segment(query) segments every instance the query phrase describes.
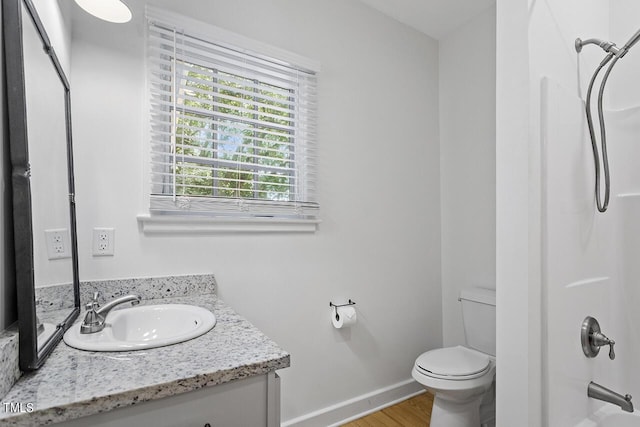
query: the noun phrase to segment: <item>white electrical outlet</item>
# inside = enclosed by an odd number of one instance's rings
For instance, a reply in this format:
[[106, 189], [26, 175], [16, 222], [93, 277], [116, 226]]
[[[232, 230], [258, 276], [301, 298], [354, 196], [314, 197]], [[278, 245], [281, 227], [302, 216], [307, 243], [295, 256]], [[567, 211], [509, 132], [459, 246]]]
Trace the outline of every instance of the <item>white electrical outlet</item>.
[[70, 235], [68, 229], [63, 228], [61, 229], [51, 229], [45, 230], [45, 236], [48, 258], [49, 260], [69, 258], [71, 257], [70, 247], [71, 249], [70, 240]]
[[114, 256], [114, 240], [115, 228], [93, 228], [93, 256]]

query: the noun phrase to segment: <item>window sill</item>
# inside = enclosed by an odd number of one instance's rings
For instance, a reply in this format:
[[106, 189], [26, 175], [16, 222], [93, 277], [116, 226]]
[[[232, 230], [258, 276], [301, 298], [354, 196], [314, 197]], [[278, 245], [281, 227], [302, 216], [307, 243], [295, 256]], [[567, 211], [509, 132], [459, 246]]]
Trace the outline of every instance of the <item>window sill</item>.
[[320, 220], [287, 219], [277, 218], [228, 218], [171, 216], [141, 214], [136, 217], [143, 234], [208, 234], [231, 233], [315, 233]]

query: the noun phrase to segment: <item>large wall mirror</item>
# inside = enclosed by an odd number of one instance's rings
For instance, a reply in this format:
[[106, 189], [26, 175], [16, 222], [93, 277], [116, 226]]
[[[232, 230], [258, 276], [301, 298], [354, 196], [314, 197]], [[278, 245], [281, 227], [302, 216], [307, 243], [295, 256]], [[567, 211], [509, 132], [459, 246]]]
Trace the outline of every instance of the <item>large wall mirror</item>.
[[[2, 0], [10, 148], [12, 172], [14, 238], [18, 308], [20, 368], [25, 371], [38, 369], [79, 314], [79, 282], [78, 278], [70, 104], [70, 85], [31, 0]], [[63, 294], [72, 295], [72, 308], [63, 310], [47, 310], [35, 301], [38, 288], [55, 285]]]

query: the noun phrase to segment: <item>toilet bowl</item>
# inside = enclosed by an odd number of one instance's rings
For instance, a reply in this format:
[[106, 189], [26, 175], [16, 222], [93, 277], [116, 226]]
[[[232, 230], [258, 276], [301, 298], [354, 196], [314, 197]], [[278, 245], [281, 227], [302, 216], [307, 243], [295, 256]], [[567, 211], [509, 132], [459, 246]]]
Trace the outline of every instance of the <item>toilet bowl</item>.
[[[495, 359], [475, 350], [460, 346], [432, 350], [419, 356], [414, 365], [412, 372], [412, 377], [434, 395], [434, 401], [431, 417], [430, 427], [478, 427], [482, 425], [491, 425], [494, 419], [495, 410], [491, 410], [490, 405], [494, 402], [492, 396], [495, 377]], [[484, 401], [487, 408], [480, 409]]]
[[412, 377], [435, 396], [431, 416], [430, 427], [495, 427], [495, 373], [496, 369], [495, 346], [495, 291], [490, 289], [472, 288], [461, 291], [459, 301], [461, 301], [466, 341], [465, 345], [435, 349], [422, 354], [416, 359], [412, 371]]

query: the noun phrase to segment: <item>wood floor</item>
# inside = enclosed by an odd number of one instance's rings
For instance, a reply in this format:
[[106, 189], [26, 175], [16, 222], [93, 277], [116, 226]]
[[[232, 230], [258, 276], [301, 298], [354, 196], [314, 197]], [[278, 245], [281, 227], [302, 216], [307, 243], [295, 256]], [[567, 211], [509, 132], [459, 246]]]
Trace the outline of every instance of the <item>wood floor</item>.
[[402, 402], [343, 425], [342, 427], [429, 427], [431, 413], [433, 402], [433, 395], [427, 392]]

